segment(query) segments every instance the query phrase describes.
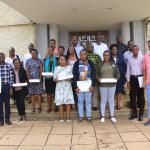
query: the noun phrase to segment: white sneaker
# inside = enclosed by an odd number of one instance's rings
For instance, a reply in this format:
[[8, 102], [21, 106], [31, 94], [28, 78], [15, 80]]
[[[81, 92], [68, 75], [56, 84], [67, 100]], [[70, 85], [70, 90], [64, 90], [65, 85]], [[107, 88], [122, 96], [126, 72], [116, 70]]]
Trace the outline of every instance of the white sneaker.
[[111, 120], [114, 124], [117, 120], [115, 119], [117, 118], [111, 117]]
[[70, 120], [65, 121], [68, 123], [72, 121]]
[[63, 123], [64, 121], [62, 118], [59, 122]]
[[103, 123], [105, 122], [105, 118], [103, 116], [100, 121]]

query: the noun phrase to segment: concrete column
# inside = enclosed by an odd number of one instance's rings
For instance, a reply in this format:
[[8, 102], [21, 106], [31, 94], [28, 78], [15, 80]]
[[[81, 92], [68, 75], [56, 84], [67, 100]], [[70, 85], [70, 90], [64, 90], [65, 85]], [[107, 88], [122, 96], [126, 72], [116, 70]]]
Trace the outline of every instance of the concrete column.
[[116, 29], [112, 29], [108, 31], [108, 43], [109, 45], [117, 43], [116, 42], [116, 37], [120, 34], [118, 30]]
[[46, 51], [48, 47], [48, 40], [47, 25], [45, 24], [37, 24], [36, 29], [36, 47], [38, 50], [42, 58], [44, 58], [46, 53]]
[[69, 45], [70, 45], [69, 40], [69, 32], [67, 31], [63, 31], [59, 33], [59, 45], [64, 46], [65, 50], [67, 50]]
[[59, 34], [58, 27], [56, 24], [53, 24], [49, 25], [49, 33], [50, 37], [49, 35], [50, 39], [55, 39], [56, 41], [56, 45], [58, 48], [59, 41], [59, 37], [58, 39]]
[[123, 38], [123, 41], [126, 45], [128, 41], [131, 40], [131, 33], [130, 26], [130, 22], [122, 22], [121, 25], [121, 34]]
[[139, 46], [140, 50], [144, 53], [145, 49], [145, 45], [144, 47], [145, 43], [145, 33], [144, 29], [145, 31], [144, 26], [144, 21], [133, 21], [132, 24], [132, 35], [134, 43], [135, 44]]

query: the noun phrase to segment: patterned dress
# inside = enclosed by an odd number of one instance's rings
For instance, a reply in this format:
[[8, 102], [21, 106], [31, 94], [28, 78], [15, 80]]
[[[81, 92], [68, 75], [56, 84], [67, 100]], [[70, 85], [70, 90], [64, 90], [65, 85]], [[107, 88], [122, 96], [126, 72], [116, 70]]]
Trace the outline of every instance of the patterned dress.
[[[55, 95], [55, 100], [56, 106], [62, 105], [65, 104], [74, 104], [74, 99], [72, 90], [71, 81], [64, 80], [62, 81], [57, 82], [56, 86]], [[55, 79], [60, 76], [62, 77], [63, 76], [72, 75], [72, 68], [71, 66], [61, 67], [62, 66], [58, 66], [55, 68], [54, 75], [54, 79]]]
[[[32, 58], [30, 59], [28, 59], [26, 63], [26, 68], [28, 69], [29, 73], [29, 78], [32, 79], [40, 79], [40, 72], [39, 68], [40, 70], [40, 65], [42, 62], [42, 60], [37, 58], [38, 59], [33, 60]], [[42, 82], [38, 83], [30, 83], [28, 89], [29, 95], [39, 95], [43, 93], [43, 87]]]

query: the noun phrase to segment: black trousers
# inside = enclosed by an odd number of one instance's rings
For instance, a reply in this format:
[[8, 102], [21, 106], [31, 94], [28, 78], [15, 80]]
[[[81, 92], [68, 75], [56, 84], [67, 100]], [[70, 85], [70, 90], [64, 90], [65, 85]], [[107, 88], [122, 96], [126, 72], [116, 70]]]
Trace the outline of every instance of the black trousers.
[[131, 74], [130, 81], [130, 85], [131, 87], [130, 92], [130, 96], [132, 108], [132, 113], [133, 115], [137, 115], [137, 103], [138, 101], [138, 105], [140, 110], [139, 115], [143, 115], [144, 113], [145, 100], [144, 95], [144, 88], [140, 88], [139, 86], [138, 79], [136, 76], [132, 76]]
[[5, 121], [10, 119], [10, 85], [8, 84], [4, 84], [6, 85], [2, 85], [2, 87], [0, 95], [0, 122], [4, 123], [4, 117], [3, 106], [3, 102], [5, 106]]
[[21, 90], [15, 91], [14, 94], [14, 99], [15, 99], [18, 112], [19, 116], [24, 116], [25, 114], [25, 96], [24, 91], [22, 88]]

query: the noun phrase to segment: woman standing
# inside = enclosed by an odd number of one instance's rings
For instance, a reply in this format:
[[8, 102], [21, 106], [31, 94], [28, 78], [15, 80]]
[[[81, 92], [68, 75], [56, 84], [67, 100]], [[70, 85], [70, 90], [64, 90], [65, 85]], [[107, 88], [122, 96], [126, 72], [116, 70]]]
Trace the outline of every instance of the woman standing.
[[[101, 83], [100, 81], [100, 88], [99, 86], [100, 91], [101, 101], [100, 105], [101, 117], [101, 122], [105, 122], [105, 110], [107, 102], [108, 100], [109, 105], [111, 120], [112, 122], [116, 122], [116, 120], [114, 116], [114, 99], [116, 87], [116, 83]], [[98, 64], [97, 67], [97, 78], [98, 80], [106, 78], [114, 78], [119, 79], [119, 71], [115, 64], [111, 63], [110, 60], [110, 52], [111, 51], [108, 50], [104, 51], [103, 55], [104, 59], [103, 62]]]
[[[14, 92], [13, 98], [15, 99], [18, 112], [19, 116], [18, 122], [19, 121], [24, 121], [22, 120], [26, 121], [25, 106], [25, 97], [27, 94], [27, 87], [14, 87], [13, 90], [14, 91], [13, 94]], [[13, 68], [14, 72], [14, 83], [23, 83], [27, 82], [27, 77], [25, 69], [21, 66], [21, 63], [19, 59], [17, 58], [13, 60], [14, 70]]]
[[[66, 57], [67, 61], [67, 63], [68, 65], [73, 67], [74, 64], [78, 59], [75, 49], [73, 46], [70, 46], [68, 49]], [[73, 81], [72, 83], [72, 88], [74, 97], [75, 105], [76, 109], [75, 107], [76, 111], [77, 109], [78, 98], [75, 90], [75, 89], [73, 85]]]
[[30, 83], [29, 81], [29, 87], [28, 92], [29, 90], [29, 95], [31, 96], [32, 106], [33, 110], [32, 108], [32, 113], [35, 113], [35, 104], [36, 96], [39, 104], [38, 112], [40, 113], [42, 111], [41, 100], [41, 96], [43, 92], [43, 87], [41, 79], [42, 81], [42, 73], [43, 67], [42, 60], [38, 58], [37, 57], [37, 50], [35, 49], [34, 48], [31, 52], [31, 54], [32, 58], [27, 60], [26, 65], [26, 69], [28, 80], [33, 79], [39, 79], [40, 82], [34, 83]]
[[68, 49], [66, 57], [68, 64], [68, 65], [73, 66], [75, 62], [76, 62], [78, 58], [74, 47], [72, 46], [71, 45]]
[[55, 68], [54, 75], [54, 79], [57, 83], [56, 82], [55, 99], [56, 106], [59, 106], [60, 116], [60, 122], [64, 122], [63, 117], [63, 105], [66, 105], [67, 118], [67, 122], [70, 122], [70, 104], [74, 104], [73, 92], [72, 91], [71, 82], [68, 78], [68, 80], [63, 80], [59, 81], [59, 77], [65, 77], [69, 75], [72, 75], [72, 68], [71, 66], [67, 66], [67, 64], [65, 56], [60, 56], [59, 60], [60, 66], [58, 66]]
[[[48, 111], [48, 113], [52, 111], [52, 105], [53, 97], [55, 93], [55, 88], [56, 84], [53, 80], [53, 77], [46, 77], [45, 80], [45, 87], [47, 96], [48, 106], [47, 113]], [[55, 68], [57, 65], [57, 60], [55, 55], [54, 57], [54, 52], [53, 48], [48, 48], [47, 55], [47, 56], [44, 60], [44, 72], [50, 72], [54, 73]]]
[[126, 64], [123, 56], [122, 55], [118, 55], [118, 50], [116, 45], [112, 45], [110, 48], [111, 52], [111, 59], [112, 63], [115, 63], [116, 64], [118, 68], [120, 73], [120, 77], [117, 83], [116, 88], [116, 102], [117, 100], [116, 105], [116, 107], [119, 111], [121, 108], [122, 94], [124, 89], [124, 85], [126, 81], [125, 75], [126, 73]]

